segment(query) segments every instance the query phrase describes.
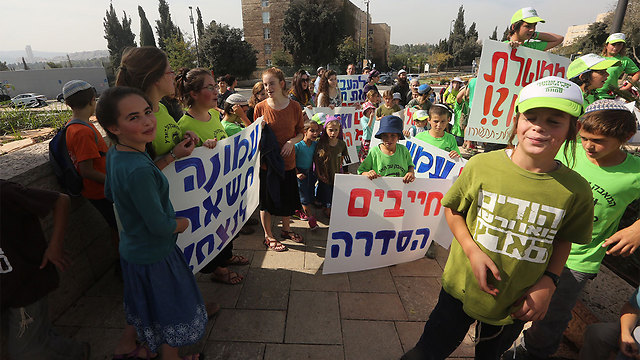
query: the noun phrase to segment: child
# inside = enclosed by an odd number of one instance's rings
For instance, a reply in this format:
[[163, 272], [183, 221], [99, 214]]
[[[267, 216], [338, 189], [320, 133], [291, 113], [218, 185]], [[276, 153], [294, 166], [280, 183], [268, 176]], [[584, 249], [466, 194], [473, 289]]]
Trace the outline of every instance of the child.
[[457, 96], [461, 88], [464, 84], [463, 80], [459, 77], [454, 77], [451, 81], [451, 85], [446, 89], [443, 95], [443, 103], [453, 107], [456, 101]]
[[383, 117], [380, 121], [380, 127], [375, 136], [383, 141], [382, 143], [370, 150], [368, 155], [364, 162], [358, 168], [358, 173], [366, 176], [371, 180], [375, 179], [381, 176], [403, 177], [403, 183], [409, 183], [415, 180], [414, 167], [409, 150], [403, 144], [397, 144], [398, 140], [405, 139], [402, 133], [403, 125], [403, 120], [396, 116], [391, 115]]
[[[217, 141], [228, 137], [219, 119], [219, 112], [215, 110], [218, 95], [216, 82], [208, 69], [198, 68], [190, 70], [182, 68], [176, 79], [176, 87], [178, 96], [187, 110], [185, 114], [178, 122], [183, 135], [192, 130], [200, 140], [197, 146], [204, 146], [212, 150], [217, 145]], [[243, 276], [227, 268], [227, 265], [249, 265], [249, 260], [242, 256], [233, 254], [233, 242], [235, 238], [199, 272], [209, 274], [212, 281], [233, 285], [238, 284], [243, 280]], [[243, 234], [251, 234], [254, 230], [245, 226], [239, 232]]]
[[376, 109], [376, 120], [380, 120], [383, 116], [391, 115], [394, 113], [403, 110], [400, 106], [393, 103], [393, 96], [390, 90], [385, 90], [383, 94], [384, 103]]
[[424, 110], [416, 110], [413, 115], [413, 121], [415, 125], [411, 126], [408, 130], [403, 131], [404, 135], [408, 137], [414, 137], [423, 132], [428, 131], [430, 127], [429, 124], [429, 112]]
[[587, 108], [585, 114], [581, 119], [582, 126], [579, 132], [581, 143], [575, 156], [564, 162], [585, 178], [591, 185], [595, 204], [594, 211], [593, 231], [590, 243], [583, 245], [574, 244], [560, 278], [559, 284], [551, 300], [546, 316], [539, 321], [534, 322], [531, 328], [524, 333], [525, 346], [518, 346], [515, 350], [517, 359], [526, 353], [533, 358], [547, 358], [557, 350], [564, 331], [571, 318], [571, 312], [579, 295], [589, 279], [595, 278], [605, 254], [627, 256], [631, 255], [640, 245], [640, 220], [625, 229], [617, 231], [621, 219], [628, 205], [640, 197], [640, 158], [627, 153], [620, 148], [636, 133], [636, 118], [623, 104], [610, 100], [597, 100]]
[[[47, 190], [26, 188], [16, 183], [0, 180], [0, 224], [0, 237], [2, 241], [0, 252], [0, 282], [2, 286], [0, 293], [0, 304], [2, 327], [6, 329], [7, 347], [10, 359], [57, 359], [88, 360], [90, 348], [88, 343], [79, 343], [57, 334], [53, 328], [48, 315], [48, 307], [47, 295], [58, 288], [59, 278], [56, 267], [63, 272], [69, 267], [70, 261], [65, 254], [63, 243], [68, 216], [70, 201], [67, 195]], [[53, 230], [48, 245], [39, 218], [44, 217], [53, 211]]]
[[538, 22], [546, 22], [539, 17], [536, 11], [533, 7], [526, 7], [515, 12], [511, 19], [507, 41], [512, 47], [523, 46], [534, 49], [544, 51], [548, 50], [562, 43], [564, 39], [563, 36], [551, 33], [540, 32], [536, 31], [536, 26]]
[[429, 111], [432, 104], [429, 100], [429, 97], [433, 89], [427, 84], [421, 84], [418, 88], [418, 97], [412, 100], [407, 104], [407, 108], [415, 108], [419, 110], [424, 110]]
[[584, 105], [585, 109], [599, 97], [596, 90], [601, 88], [607, 80], [609, 75], [607, 71], [608, 68], [619, 65], [620, 61], [616, 59], [606, 59], [598, 55], [592, 53], [580, 57], [574, 60], [569, 66], [567, 70], [567, 78], [578, 85], [584, 93]]
[[320, 131], [320, 125], [316, 122], [312, 120], [307, 120], [304, 124], [303, 140], [295, 144], [296, 165], [298, 188], [303, 211], [297, 211], [301, 220], [308, 220], [309, 227], [312, 231], [318, 228], [317, 221], [313, 215], [311, 209], [310, 204], [314, 202], [315, 185], [317, 180], [314, 172], [312, 168], [313, 162], [313, 158], [317, 145], [317, 141]]
[[419, 133], [416, 138], [449, 152], [450, 158], [454, 159], [460, 156], [459, 148], [453, 135], [445, 131], [450, 120], [451, 112], [449, 108], [442, 104], [434, 104], [429, 111], [429, 120], [430, 128], [428, 131]]
[[[136, 348], [136, 333], [148, 346], [147, 355], [162, 347], [162, 359], [178, 359], [178, 347], [195, 343], [204, 335], [207, 322], [207, 312], [199, 289], [182, 253], [176, 244], [177, 234], [184, 231], [189, 225], [189, 219], [176, 217], [169, 196], [169, 185], [166, 178], [153, 162], [146, 150], [146, 144], [156, 137], [156, 122], [151, 103], [141, 91], [126, 87], [113, 87], [103, 92], [96, 110], [98, 121], [114, 144], [107, 156], [107, 174], [104, 193], [114, 202], [120, 225], [121, 236], [120, 247], [121, 264], [124, 283], [124, 306], [127, 322], [124, 332], [117, 345], [114, 358], [129, 357], [131, 349]], [[197, 354], [190, 359], [198, 359]]]
[[[262, 73], [262, 80], [269, 98], [256, 105], [254, 113], [254, 121], [262, 116], [265, 123], [275, 136], [284, 162], [284, 178], [277, 184], [272, 184], [267, 181], [267, 167], [266, 162], [262, 162], [260, 173], [260, 215], [265, 236], [264, 243], [267, 249], [279, 252], [287, 250], [285, 246], [273, 236], [271, 219], [272, 215], [282, 216], [282, 225], [281, 238], [291, 240], [299, 243], [303, 241], [302, 236], [292, 231], [290, 227], [290, 216], [294, 214], [296, 210], [301, 208], [300, 200], [297, 185], [295, 151], [294, 147], [303, 137], [303, 130], [304, 126], [301, 106], [297, 102], [289, 99], [287, 93], [284, 73], [273, 66]], [[276, 186], [280, 194], [277, 198], [272, 197], [272, 190]]]
[[374, 69], [368, 73], [367, 82], [363, 88], [363, 92], [366, 94], [371, 90], [375, 90], [375, 92], [379, 93], [379, 91], [376, 85], [380, 78], [380, 73], [379, 71]]
[[401, 110], [402, 109], [405, 107], [401, 104], [402, 100], [402, 97], [400, 92], [396, 92], [392, 94], [393, 98], [393, 104], [399, 106]]
[[367, 155], [368, 154], [373, 130], [375, 117], [374, 118], [375, 105], [370, 102], [365, 102], [362, 107], [363, 111], [363, 115], [360, 120], [360, 123], [363, 131], [362, 140], [361, 146], [358, 154], [360, 162], [363, 162]]
[[613, 99], [615, 96], [611, 89], [617, 89], [625, 91], [632, 89], [632, 84], [630, 83], [619, 88], [618, 81], [621, 75], [626, 74], [630, 76], [635, 83], [640, 79], [640, 70], [633, 60], [626, 56], [626, 36], [622, 33], [615, 33], [608, 36], [601, 55], [609, 59], [619, 60], [620, 63], [607, 69], [609, 76], [604, 85], [600, 88], [596, 90], [596, 94], [599, 99]]
[[249, 108], [247, 99], [241, 94], [236, 93], [231, 95], [225, 100], [224, 107], [224, 118], [221, 122], [228, 136], [231, 136], [243, 130], [245, 126], [251, 125], [251, 122], [246, 115]]
[[334, 179], [335, 174], [341, 171], [343, 159], [348, 153], [346, 144], [342, 138], [342, 133], [340, 119], [334, 116], [330, 116], [325, 123], [324, 131], [320, 137], [314, 159], [318, 179], [317, 196], [323, 207], [323, 213], [330, 218]]
[[477, 321], [475, 355], [479, 359], [498, 359], [517, 337], [526, 321], [542, 319], [573, 242], [586, 244], [590, 239], [593, 210], [593, 200], [588, 184], [582, 177], [554, 159], [563, 143], [568, 140], [567, 151], [576, 147], [577, 119], [582, 113], [582, 93], [578, 86], [565, 79], [549, 76], [532, 83], [522, 89], [517, 100], [511, 142], [516, 135], [519, 143], [516, 148], [480, 154], [473, 157], [442, 200], [447, 221], [456, 239], [452, 244], [442, 279], [442, 287], [437, 305], [431, 313], [419, 342], [401, 359], [444, 359], [462, 342], [471, 324]]
[[66, 83], [63, 87], [63, 95], [66, 103], [72, 110], [72, 119], [81, 120], [84, 124], [69, 125], [66, 134], [66, 142], [70, 157], [83, 179], [83, 188], [81, 193], [101, 214], [111, 229], [112, 239], [117, 248], [118, 240], [117, 226], [111, 202], [105, 198], [104, 187], [106, 168], [106, 155], [108, 148], [102, 136], [89, 120], [96, 110], [96, 90], [88, 83], [81, 80], [73, 80]]
[[380, 93], [376, 90], [369, 90], [366, 94], [367, 101], [372, 104], [377, 108], [378, 106], [381, 102], [381, 98]]

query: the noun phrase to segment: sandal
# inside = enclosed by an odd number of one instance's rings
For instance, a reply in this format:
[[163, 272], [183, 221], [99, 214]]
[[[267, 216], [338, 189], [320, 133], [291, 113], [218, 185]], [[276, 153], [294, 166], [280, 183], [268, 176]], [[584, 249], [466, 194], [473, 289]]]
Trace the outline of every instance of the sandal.
[[302, 236], [292, 231], [288, 231], [282, 230], [281, 235], [281, 237], [282, 239], [291, 240], [297, 243], [301, 243], [304, 241], [303, 240]]
[[211, 274], [210, 278], [212, 281], [221, 283], [225, 284], [236, 285], [241, 283], [243, 279], [243, 277], [237, 273], [227, 269], [227, 272], [222, 274], [216, 274], [215, 272]]
[[[112, 360], [136, 360], [140, 359], [140, 360], [144, 359], [149, 360], [158, 358], [158, 354], [155, 354], [155, 356], [151, 357], [152, 352], [151, 351], [146, 344], [141, 343], [137, 343], [136, 348], [132, 351], [126, 354], [119, 354], [113, 355]], [[142, 357], [138, 356], [139, 352], [144, 349], [146, 352], [146, 357]]]
[[266, 236], [264, 242], [264, 244], [268, 250], [277, 251], [275, 252], [280, 252], [288, 250], [286, 246], [274, 238], [273, 238]]
[[242, 256], [238, 255], [231, 255], [233, 256], [226, 261], [226, 265], [236, 265], [240, 266], [244, 265], [248, 265], [250, 262], [248, 259]]

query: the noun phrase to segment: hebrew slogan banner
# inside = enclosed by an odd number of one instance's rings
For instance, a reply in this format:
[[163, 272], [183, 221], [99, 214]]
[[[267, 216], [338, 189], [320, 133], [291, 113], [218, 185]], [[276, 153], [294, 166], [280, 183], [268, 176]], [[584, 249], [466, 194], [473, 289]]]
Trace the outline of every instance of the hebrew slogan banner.
[[453, 237], [447, 225], [441, 200], [452, 184], [452, 180], [442, 179], [417, 179], [409, 184], [404, 184], [401, 177], [382, 177], [372, 181], [361, 175], [349, 175], [337, 174], [334, 183], [332, 209], [323, 270], [323, 274], [357, 271], [382, 267], [415, 260], [424, 257], [432, 241], [450, 243]]
[[338, 87], [340, 89], [343, 103], [342, 102], [342, 107], [351, 107], [357, 104], [361, 104], [366, 101], [366, 95], [363, 91], [367, 81], [367, 75], [337, 75]]
[[162, 170], [169, 182], [170, 196], [177, 217], [184, 217], [190, 219], [190, 226], [178, 236], [177, 244], [183, 252], [187, 263], [194, 273], [198, 271], [216, 256], [236, 235], [257, 207], [259, 199], [259, 155], [258, 146], [261, 135], [261, 117], [247, 128], [231, 137], [219, 141], [214, 149], [203, 147], [196, 148], [190, 156], [177, 160]]
[[569, 59], [558, 55], [521, 46], [512, 49], [509, 44], [490, 40], [484, 40], [478, 76], [468, 124], [465, 130], [465, 140], [506, 144], [511, 133], [512, 123], [517, 97], [523, 87], [543, 77], [550, 76], [566, 77], [566, 71], [570, 63]]

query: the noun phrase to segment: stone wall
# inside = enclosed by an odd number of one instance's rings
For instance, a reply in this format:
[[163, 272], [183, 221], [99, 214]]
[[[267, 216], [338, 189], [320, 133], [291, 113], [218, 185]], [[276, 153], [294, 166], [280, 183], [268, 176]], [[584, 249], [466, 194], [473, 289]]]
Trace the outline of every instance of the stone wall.
[[[71, 204], [68, 224], [65, 237], [65, 250], [69, 252], [72, 264], [68, 269], [60, 274], [60, 287], [49, 295], [50, 313], [52, 319], [57, 318], [100, 278], [117, 260], [117, 253], [115, 245], [111, 243], [110, 229], [98, 211], [87, 201], [87, 200], [80, 198], [71, 198]], [[16, 182], [28, 187], [59, 191], [61, 190], [53, 173], [48, 160], [48, 141], [25, 148], [0, 157], [0, 179]], [[43, 228], [48, 238], [52, 229], [52, 215], [42, 219]]]

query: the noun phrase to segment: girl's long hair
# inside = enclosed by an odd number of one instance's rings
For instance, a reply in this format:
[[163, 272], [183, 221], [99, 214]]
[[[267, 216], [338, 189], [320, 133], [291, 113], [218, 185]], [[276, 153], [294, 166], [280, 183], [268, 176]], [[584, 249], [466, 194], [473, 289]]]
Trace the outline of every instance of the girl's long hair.
[[151, 86], [165, 75], [165, 70], [168, 64], [168, 60], [166, 54], [161, 50], [153, 46], [145, 46], [141, 47], [129, 48], [124, 51], [116, 77], [115, 86], [127, 86], [137, 88], [146, 93]]
[[203, 68], [197, 68], [189, 70], [188, 68], [180, 68], [176, 77], [176, 96], [181, 101], [184, 106], [191, 107], [195, 101], [190, 93], [192, 91], [197, 92], [203, 89], [203, 86], [206, 76], [211, 76], [210, 70]]
[[303, 90], [302, 85], [302, 76], [307, 76], [306, 70], [298, 70], [294, 75], [292, 83], [292, 88], [290, 92], [296, 97], [301, 104], [306, 104], [311, 98], [311, 94], [309, 89], [310, 83], [310, 79], [308, 79], [307, 88]]
[[282, 86], [282, 90], [283, 96], [287, 97], [287, 92], [285, 76], [283, 72], [279, 69], [275, 67], [273, 67], [266, 69], [262, 74], [262, 76], [268, 75], [275, 76], [279, 81], [279, 82], [283, 84]]
[[[252, 89], [252, 95], [249, 100], [248, 102], [250, 107], [255, 107], [260, 101], [257, 96], [257, 94], [264, 90], [264, 85], [262, 81], [257, 81], [259, 82], [255, 83]], [[252, 120], [254, 119], [249, 119]]]
[[320, 94], [324, 94], [323, 99], [323, 103], [321, 104], [317, 104], [320, 106], [324, 106], [325, 107], [329, 105], [329, 86], [328, 79], [332, 76], [337, 76], [337, 73], [333, 70], [327, 70], [323, 75], [320, 81], [319, 87], [318, 90], [318, 99]]
[[321, 168], [325, 173], [331, 161], [329, 147], [329, 138], [327, 134], [326, 129], [329, 125], [337, 123], [339, 127], [338, 139], [342, 139], [343, 135], [341, 123], [340, 119], [337, 117], [331, 117], [325, 122], [324, 126], [324, 130], [321, 135], [318, 141], [315, 157], [317, 166]]

